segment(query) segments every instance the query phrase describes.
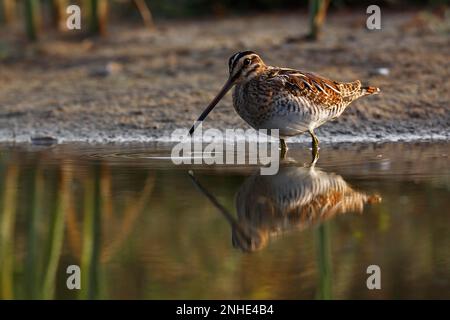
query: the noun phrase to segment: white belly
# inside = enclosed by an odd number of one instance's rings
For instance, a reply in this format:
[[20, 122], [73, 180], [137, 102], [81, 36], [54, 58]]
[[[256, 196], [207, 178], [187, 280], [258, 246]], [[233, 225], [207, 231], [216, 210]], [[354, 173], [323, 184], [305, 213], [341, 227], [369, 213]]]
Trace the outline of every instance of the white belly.
[[308, 131], [313, 130], [329, 120], [329, 112], [325, 110], [315, 114], [314, 114], [314, 115], [308, 112], [291, 112], [283, 114], [274, 114], [266, 120], [259, 124], [259, 128], [274, 129], [279, 129], [279, 135], [283, 137], [293, 136], [301, 134]]
[[303, 97], [287, 97], [275, 98], [270, 101], [258, 101], [254, 96], [246, 96], [244, 100], [244, 93], [235, 91], [233, 95], [233, 104], [236, 111], [249, 125], [256, 129], [278, 129], [280, 137], [294, 136], [315, 129], [333, 117], [331, 110], [315, 106], [310, 101]]

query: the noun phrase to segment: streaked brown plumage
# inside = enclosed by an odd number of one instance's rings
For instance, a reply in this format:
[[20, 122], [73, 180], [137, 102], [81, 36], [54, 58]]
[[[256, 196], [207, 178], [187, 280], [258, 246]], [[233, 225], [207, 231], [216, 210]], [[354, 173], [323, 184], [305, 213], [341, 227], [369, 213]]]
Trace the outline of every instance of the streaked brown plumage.
[[338, 174], [324, 172], [313, 168], [291, 167], [284, 167], [274, 176], [263, 176], [258, 174], [250, 177], [242, 184], [236, 195], [236, 207], [239, 227], [242, 231], [233, 228], [233, 244], [244, 251], [253, 251], [258, 250], [266, 246], [270, 238], [292, 230], [303, 230], [321, 223], [338, 215], [352, 212], [361, 213], [367, 203], [378, 203], [382, 198], [378, 195], [368, 195], [362, 192], [356, 191]]
[[370, 195], [354, 190], [340, 175], [325, 172], [312, 168], [288, 166], [280, 168], [279, 172], [273, 176], [265, 176], [258, 173], [247, 178], [237, 191], [235, 197], [235, 203], [237, 214], [237, 219], [222, 206], [218, 202], [212, 195], [208, 193], [192, 175], [193, 180], [200, 189], [222, 213], [231, 225], [233, 245], [243, 251], [250, 252], [264, 248], [268, 243], [271, 237], [282, 234], [291, 230], [302, 230], [321, 223], [338, 215], [353, 212], [362, 212], [366, 204], [381, 202], [381, 197], [375, 194]]
[[[229, 60], [229, 69], [230, 75], [228, 80], [222, 89], [198, 119], [198, 121], [203, 121], [209, 113], [231, 87], [235, 85], [233, 96], [233, 104], [236, 111], [249, 125], [256, 129], [278, 129], [281, 139], [282, 152], [286, 151], [284, 138], [300, 134], [308, 131], [312, 137], [313, 157], [313, 164], [318, 159], [318, 140], [314, 133], [314, 129], [328, 121], [339, 117], [349, 104], [360, 97], [378, 93], [379, 89], [375, 87], [363, 87], [359, 80], [347, 83], [330, 80], [314, 74], [292, 69], [267, 66], [257, 54], [251, 51], [245, 51], [234, 54]], [[195, 125], [190, 130], [191, 135], [195, 129]]]

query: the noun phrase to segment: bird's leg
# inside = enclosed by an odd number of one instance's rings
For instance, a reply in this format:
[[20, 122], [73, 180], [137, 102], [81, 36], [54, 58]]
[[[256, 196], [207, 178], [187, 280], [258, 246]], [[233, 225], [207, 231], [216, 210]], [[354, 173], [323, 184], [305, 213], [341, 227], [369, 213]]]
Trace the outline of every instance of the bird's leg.
[[312, 157], [311, 166], [314, 166], [319, 158], [319, 141], [315, 134], [314, 134], [313, 130], [309, 130], [312, 140]]
[[280, 138], [280, 158], [283, 159], [285, 158], [288, 148], [286, 143], [284, 139], [282, 138]]

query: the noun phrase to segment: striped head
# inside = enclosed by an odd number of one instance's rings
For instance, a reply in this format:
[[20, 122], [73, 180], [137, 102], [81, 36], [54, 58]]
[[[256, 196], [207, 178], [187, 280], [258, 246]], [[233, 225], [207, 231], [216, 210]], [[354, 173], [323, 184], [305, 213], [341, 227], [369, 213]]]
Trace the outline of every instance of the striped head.
[[255, 52], [251, 51], [244, 51], [236, 53], [229, 58], [229, 73], [232, 80], [234, 84], [244, 82], [249, 80], [261, 73], [266, 67], [263, 61]]
[[230, 57], [229, 62], [229, 77], [228, 79], [220, 91], [201, 114], [189, 131], [191, 136], [199, 123], [204, 120], [228, 91], [236, 84], [245, 82], [253, 78], [265, 70], [266, 66], [260, 57], [255, 53], [251, 51], [242, 51], [244, 52], [239, 52]]

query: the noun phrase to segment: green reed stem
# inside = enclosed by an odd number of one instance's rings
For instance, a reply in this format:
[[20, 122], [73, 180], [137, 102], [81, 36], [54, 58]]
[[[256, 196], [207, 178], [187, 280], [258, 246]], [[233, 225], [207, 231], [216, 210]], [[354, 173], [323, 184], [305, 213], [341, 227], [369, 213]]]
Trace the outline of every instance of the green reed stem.
[[17, 200], [17, 188], [19, 171], [17, 165], [11, 165], [7, 168], [5, 182], [3, 190], [3, 208], [0, 223], [0, 299], [14, 299], [14, 276], [13, 272], [14, 268], [14, 236], [16, 212]]
[[40, 287], [37, 278], [37, 276], [41, 270], [38, 270], [37, 247], [38, 240], [37, 233], [37, 222], [41, 216], [43, 205], [43, 201], [44, 181], [40, 166], [36, 168], [33, 195], [33, 202], [32, 209], [27, 212], [27, 251], [25, 261], [25, 266], [26, 272], [25, 276], [26, 280], [25, 288], [26, 295], [28, 299], [37, 299], [40, 291]]
[[315, 40], [319, 38], [323, 24], [325, 20], [326, 14], [330, 0], [309, 0], [309, 24], [310, 32], [308, 36], [311, 39]]
[[39, 0], [23, 0], [25, 7], [25, 16], [26, 32], [29, 40], [34, 41], [38, 38], [40, 31], [40, 7]]
[[98, 288], [98, 273], [100, 242], [100, 196], [100, 179], [99, 168], [96, 166], [93, 177], [87, 178], [84, 185], [84, 209], [83, 232], [81, 263], [81, 271], [82, 277], [80, 296], [81, 299], [93, 299], [96, 297]]
[[90, 32], [94, 34], [106, 35], [107, 31], [107, 20], [108, 4], [107, 0], [88, 0], [89, 6], [89, 24]]
[[319, 288], [317, 296], [317, 299], [324, 300], [328, 300], [332, 299], [332, 266], [330, 244], [329, 238], [330, 228], [329, 224], [330, 223], [326, 222], [319, 226], [316, 232], [317, 260], [319, 272]]
[[71, 174], [71, 170], [63, 165], [62, 169], [59, 194], [58, 195], [57, 205], [55, 214], [52, 220], [52, 224], [50, 234], [49, 245], [50, 249], [47, 267], [43, 285], [43, 299], [54, 299], [56, 279], [58, 267], [63, 245], [64, 237], [64, 227], [65, 213], [69, 205], [71, 194], [70, 196]]

